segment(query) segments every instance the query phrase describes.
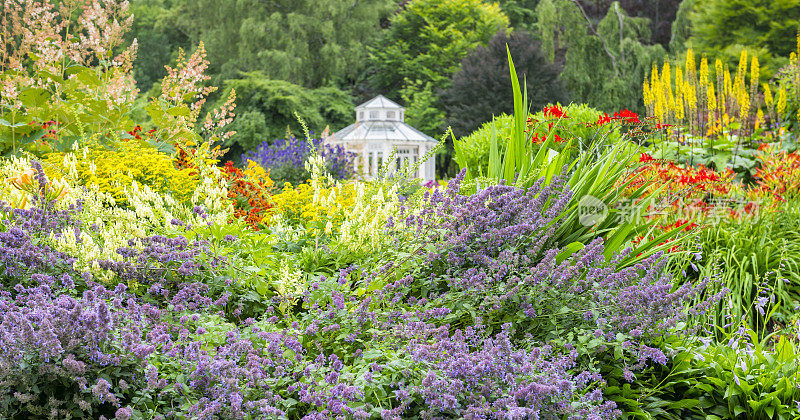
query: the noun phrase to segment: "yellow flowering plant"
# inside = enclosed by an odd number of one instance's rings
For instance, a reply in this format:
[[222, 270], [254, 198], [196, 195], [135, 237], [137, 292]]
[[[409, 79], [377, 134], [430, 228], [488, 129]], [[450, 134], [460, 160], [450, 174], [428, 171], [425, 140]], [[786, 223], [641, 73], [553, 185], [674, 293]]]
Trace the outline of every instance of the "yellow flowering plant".
[[[719, 123], [723, 116], [727, 115], [738, 123], [737, 134], [741, 136], [751, 134], [757, 121], [756, 115], [760, 105], [759, 99], [760, 69], [758, 59], [754, 56], [749, 60], [747, 49], [742, 51], [735, 75], [731, 73], [720, 59], [716, 59], [714, 67], [716, 79], [712, 77], [707, 57], [701, 57], [699, 72], [696, 68], [693, 49], [689, 49], [686, 53], [685, 64], [673, 66], [668, 62], [664, 63], [661, 70], [654, 64], [649, 77], [643, 82], [644, 100], [649, 116], [656, 118], [659, 123], [672, 125], [674, 133], [680, 132], [701, 137], [712, 126]], [[765, 93], [765, 99], [772, 96]]]
[[731, 72], [721, 60], [717, 59], [712, 67], [705, 56], [701, 58], [699, 70], [695, 69], [694, 51], [688, 49], [684, 63], [676, 66], [666, 61], [660, 70], [654, 65], [649, 77], [643, 83], [645, 105], [649, 116], [669, 128], [665, 131], [653, 136], [653, 155], [659, 158], [675, 160], [681, 163], [707, 165], [720, 170], [731, 168], [740, 174], [744, 179], [751, 180], [758, 165], [757, 150], [762, 144], [778, 144], [780, 148], [793, 150], [795, 146], [776, 123], [784, 124], [778, 116], [787, 114], [787, 103], [790, 89], [766, 82], [762, 84], [761, 69], [758, 58], [742, 49], [735, 72]]
[[[226, 199], [227, 189], [217, 181], [220, 176], [218, 168], [204, 168], [185, 202], [180, 201], [168, 193], [160, 193], [133, 180], [127, 185], [121, 185], [126, 206], [119, 206], [115, 197], [110, 193], [102, 190], [98, 184], [81, 185], [76, 175], [78, 158], [72, 153], [67, 153], [61, 161], [43, 162], [43, 169], [49, 179], [46, 195], [56, 210], [66, 209], [77, 201], [81, 201], [81, 211], [73, 215], [85, 225], [93, 228], [82, 230], [78, 238], [69, 226], [59, 235], [44, 238], [55, 250], [75, 256], [74, 269], [89, 272], [102, 281], [111, 280], [114, 274], [100, 268], [95, 261], [102, 260], [118, 261], [121, 257], [116, 250], [127, 245], [129, 239], [139, 238], [155, 234], [172, 236], [184, 233], [183, 228], [172, 223], [174, 219], [181, 220], [184, 224], [200, 226], [206, 224], [227, 225], [234, 211]], [[31, 160], [22, 156], [0, 161], [0, 178], [9, 180], [0, 184], [0, 200], [9, 203], [20, 203], [29, 198], [30, 190], [37, 187], [36, 179], [30, 176]], [[201, 206], [206, 214], [200, 215], [193, 211], [195, 206]], [[28, 191], [18, 190], [16, 183], [23, 187]]]
[[188, 201], [198, 184], [199, 180], [196, 170], [184, 168], [180, 170], [174, 166], [172, 157], [143, 142], [121, 140], [111, 149], [97, 145], [87, 146], [73, 153], [60, 152], [47, 154], [42, 161], [51, 168], [60, 168], [64, 159], [75, 159], [72, 164], [74, 168], [73, 175], [77, 183], [87, 186], [93, 184], [98, 186], [99, 190], [113, 196], [117, 204], [129, 205], [126, 192], [134, 182], [141, 186], [147, 186], [159, 193], [169, 194], [181, 201]]
[[353, 208], [358, 181], [350, 181], [329, 187], [322, 187], [315, 190], [311, 184], [304, 183], [295, 187], [286, 182], [281, 192], [271, 196], [275, 206], [270, 210], [271, 218], [281, 218], [288, 223], [309, 226], [318, 222], [331, 223], [331, 229], [337, 229], [343, 220], [347, 210]]

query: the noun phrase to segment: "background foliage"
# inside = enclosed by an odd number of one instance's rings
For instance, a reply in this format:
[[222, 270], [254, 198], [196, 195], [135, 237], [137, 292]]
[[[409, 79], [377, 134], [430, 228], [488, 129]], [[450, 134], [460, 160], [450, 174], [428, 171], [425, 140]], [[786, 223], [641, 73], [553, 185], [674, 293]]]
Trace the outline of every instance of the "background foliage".
[[441, 100], [449, 117], [447, 124], [456, 136], [466, 136], [492, 117], [501, 113], [511, 113], [513, 109], [507, 98], [511, 96], [511, 83], [507, 55], [507, 51], [511, 52], [519, 75], [524, 78], [529, 95], [530, 106], [535, 109], [539, 109], [550, 103], [569, 103], [566, 87], [560, 79], [558, 67], [545, 61], [537, 41], [528, 33], [516, 31], [509, 35], [501, 32], [494, 36], [486, 47], [478, 47], [462, 61], [458, 71], [453, 76], [450, 86], [442, 94]]

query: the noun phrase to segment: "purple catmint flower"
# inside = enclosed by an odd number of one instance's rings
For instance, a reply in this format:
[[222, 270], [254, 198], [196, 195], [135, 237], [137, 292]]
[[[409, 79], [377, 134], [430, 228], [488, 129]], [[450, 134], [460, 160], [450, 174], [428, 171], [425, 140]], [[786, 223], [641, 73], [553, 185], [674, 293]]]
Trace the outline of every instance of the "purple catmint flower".
[[115, 419], [118, 420], [130, 420], [133, 415], [133, 411], [131, 408], [127, 407], [123, 407], [118, 409], [115, 413]]

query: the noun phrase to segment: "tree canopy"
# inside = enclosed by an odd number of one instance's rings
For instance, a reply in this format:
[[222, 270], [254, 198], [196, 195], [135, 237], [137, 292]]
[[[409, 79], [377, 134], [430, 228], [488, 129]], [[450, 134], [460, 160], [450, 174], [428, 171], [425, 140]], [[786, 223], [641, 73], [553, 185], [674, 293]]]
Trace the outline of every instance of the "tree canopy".
[[574, 97], [594, 107], [607, 111], [624, 108], [637, 110], [642, 108], [641, 84], [652, 63], [662, 58], [666, 51], [659, 45], [650, 43], [650, 24], [647, 18], [630, 17], [617, 1], [609, 8], [606, 16], [595, 25], [579, 4], [569, 0], [542, 0], [537, 8], [537, 19], [545, 55], [551, 60], [558, 61], [558, 57], [563, 57], [564, 69], [561, 77]]
[[730, 63], [735, 63], [742, 49], [747, 48], [751, 54], [757, 54], [764, 70], [771, 75], [786, 61], [780, 57], [788, 57], [795, 45], [795, 37], [800, 26], [800, 0], [693, 0], [694, 7], [690, 16], [691, 22], [691, 43], [694, 48], [710, 55], [723, 58]]
[[480, 0], [414, 0], [407, 4], [405, 8], [390, 20], [390, 26], [381, 42], [372, 49], [373, 81], [375, 87], [386, 92], [398, 92], [408, 80], [417, 80], [423, 83], [430, 82], [441, 88], [446, 86], [452, 74], [456, 71], [461, 60], [475, 47], [486, 44], [497, 32], [507, 30], [509, 22], [507, 17], [496, 3], [487, 4]]
[[513, 114], [513, 103], [507, 99], [512, 96], [511, 79], [508, 62], [507, 47], [513, 58], [518, 76], [525, 79], [530, 107], [536, 110], [550, 103], [567, 103], [568, 97], [565, 85], [559, 78], [560, 69], [546, 60], [536, 40], [528, 33], [516, 31], [511, 34], [499, 33], [489, 43], [486, 47], [478, 47], [463, 60], [459, 69], [454, 75], [450, 87], [442, 94], [442, 101], [449, 117], [447, 122], [457, 136], [465, 136], [493, 117], [504, 113]]
[[209, 59], [222, 78], [238, 77], [238, 72], [259, 71], [269, 78], [284, 80], [310, 88], [325, 86], [337, 82], [350, 82], [359, 78], [368, 65], [367, 48], [379, 34], [381, 19], [388, 17], [394, 9], [393, 0], [330, 0], [322, 1], [300, 0], [275, 0], [267, 2], [252, 0], [183, 0], [179, 12], [185, 17], [178, 22], [195, 42], [203, 41], [209, 52]]
[[283, 80], [270, 79], [257, 72], [253, 72], [240, 79], [230, 79], [225, 82], [225, 93], [221, 96], [226, 98], [231, 89], [236, 89], [238, 116], [230, 128], [238, 132], [223, 146], [232, 148], [231, 156], [237, 156], [243, 151], [252, 149], [263, 141], [284, 137], [287, 129], [300, 134], [302, 130], [295, 115], [295, 111], [312, 130], [319, 132], [328, 124], [334, 130], [340, 129], [349, 124], [353, 117], [353, 105], [348, 94], [334, 87], [325, 87], [314, 89], [308, 89]]

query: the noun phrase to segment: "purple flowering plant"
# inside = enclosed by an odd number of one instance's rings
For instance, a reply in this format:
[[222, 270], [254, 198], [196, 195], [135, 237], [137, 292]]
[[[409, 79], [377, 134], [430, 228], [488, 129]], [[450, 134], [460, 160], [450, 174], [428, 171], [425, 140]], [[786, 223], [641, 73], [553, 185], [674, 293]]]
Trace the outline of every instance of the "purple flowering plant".
[[[609, 381], [669, 363], [671, 357], [654, 344], [687, 316], [685, 302], [702, 284], [674, 289], [660, 254], [627, 268], [603, 257], [607, 245], [597, 239], [575, 253], [565, 253], [554, 236], [571, 195], [562, 178], [528, 188], [494, 185], [470, 195], [460, 194], [461, 175], [443, 189], [404, 200], [404, 217], [389, 224], [387, 234], [394, 240], [378, 254], [336, 257], [326, 241], [294, 247], [232, 227], [184, 226], [184, 234], [154, 234], [136, 239], [116, 251], [120, 258], [97, 263], [115, 276], [108, 286], [96, 284], [88, 273], [44, 274], [49, 263], [13, 256], [22, 284], [4, 281], [0, 296], [0, 395], [3, 414], [64, 417], [65, 413], [125, 418], [154, 416], [204, 418], [282, 417], [291, 418], [367, 418], [452, 417], [475, 418], [616, 418], [620, 408], [603, 393]], [[70, 227], [79, 236], [79, 205], [64, 213], [48, 209], [8, 212], [6, 225], [23, 233], [21, 242], [7, 242], [12, 251]], [[269, 264], [264, 252], [289, 254], [304, 271], [305, 292], [285, 296], [255, 281], [258, 271], [243, 269], [249, 264]], [[37, 248], [38, 254], [69, 258], [50, 249]], [[45, 387], [54, 398], [44, 400], [34, 391]]]
[[[26, 209], [13, 208], [0, 200], [0, 291], [9, 290], [19, 284], [26, 286], [38, 285], [37, 276], [46, 275], [76, 277], [79, 284], [82, 280], [72, 267], [76, 258], [55, 249], [50, 241], [61, 236], [65, 231], [75, 235], [76, 240], [80, 235], [81, 220], [75, 217], [82, 209], [82, 203], [78, 202], [70, 205], [66, 210], [55, 210], [51, 203], [39, 200], [37, 206]], [[74, 288], [74, 282], [64, 283], [65, 288], [70, 289]]]
[[292, 136], [287, 138], [277, 139], [271, 142], [265, 141], [258, 145], [255, 150], [245, 152], [242, 156], [242, 161], [252, 160], [270, 172], [270, 176], [279, 186], [286, 182], [296, 185], [305, 182], [310, 178], [310, 174], [305, 167], [305, 163], [314, 149], [325, 159], [328, 173], [335, 179], [340, 180], [351, 179], [354, 175], [354, 169], [355, 153], [347, 151], [340, 145], [332, 145], [323, 143], [321, 139], [299, 139]]

